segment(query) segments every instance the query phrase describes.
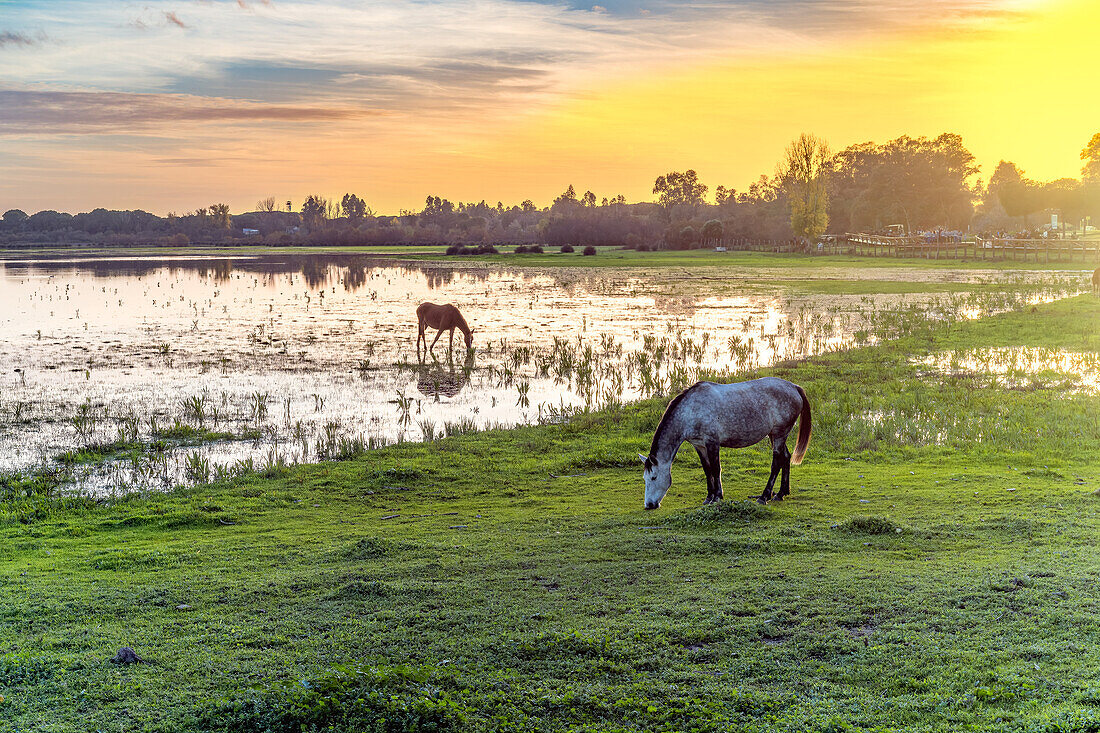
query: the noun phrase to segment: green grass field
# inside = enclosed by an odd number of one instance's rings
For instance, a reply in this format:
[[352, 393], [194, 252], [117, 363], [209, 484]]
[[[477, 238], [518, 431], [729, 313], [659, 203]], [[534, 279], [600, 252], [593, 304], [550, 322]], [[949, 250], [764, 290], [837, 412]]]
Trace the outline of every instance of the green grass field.
[[[482, 433], [384, 449], [353, 461], [306, 466], [196, 489], [96, 505], [42, 499], [28, 486], [0, 484], [0, 731], [698, 730], [703, 731], [1100, 731], [1100, 460], [1100, 398], [1071, 376], [1049, 371], [1008, 379], [973, 373], [938, 374], [920, 359], [943, 351], [1022, 346], [1090, 354], [1100, 353], [1100, 298], [1081, 296], [1023, 311], [921, 332], [903, 340], [762, 370], [803, 384], [813, 401], [815, 436], [805, 463], [793, 471], [791, 499], [765, 507], [739, 500], [760, 491], [770, 463], [762, 448], [723, 452], [726, 501], [717, 508], [699, 508], [706, 491], [695, 451], [682, 450], [663, 509], [644, 513], [639, 463], [665, 403], [655, 400], [576, 418], [567, 424]], [[122, 645], [132, 646], [146, 663], [120, 667], [107, 661]]]

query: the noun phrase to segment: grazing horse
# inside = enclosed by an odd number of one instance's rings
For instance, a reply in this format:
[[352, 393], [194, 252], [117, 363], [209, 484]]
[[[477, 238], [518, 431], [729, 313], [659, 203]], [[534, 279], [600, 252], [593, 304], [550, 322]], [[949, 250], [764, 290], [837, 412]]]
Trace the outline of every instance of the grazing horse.
[[1093, 271], [1092, 280], [1092, 289], [1094, 293], [1100, 294], [1100, 267]]
[[[417, 349], [419, 354], [420, 343], [423, 339], [426, 352], [432, 350], [444, 331], [450, 331], [449, 348], [453, 350], [453, 336], [456, 328], [463, 332], [467, 349], [472, 348], [473, 332], [459, 311], [457, 307], [451, 304], [439, 305], [432, 303], [423, 303], [417, 308], [418, 326]], [[427, 344], [425, 330], [429, 326], [439, 330], [430, 348]]]
[[[785, 380], [769, 377], [740, 383], [726, 384], [699, 382], [676, 396], [667, 407], [654, 434], [649, 456], [638, 455], [644, 460], [645, 509], [657, 509], [670, 486], [672, 462], [683, 442], [690, 442], [698, 453], [706, 476], [708, 493], [705, 504], [717, 503], [723, 497], [719, 447], [740, 448], [750, 446], [767, 437], [772, 440], [772, 458], [771, 473], [764, 491], [756, 500], [763, 504], [770, 500], [777, 475], [782, 472], [781, 488], [774, 498], [780, 501], [790, 493], [790, 466], [800, 464], [809, 445], [811, 434], [811, 417], [809, 400], [801, 387]], [[793, 457], [786, 445], [787, 437], [800, 417], [801, 425]]]

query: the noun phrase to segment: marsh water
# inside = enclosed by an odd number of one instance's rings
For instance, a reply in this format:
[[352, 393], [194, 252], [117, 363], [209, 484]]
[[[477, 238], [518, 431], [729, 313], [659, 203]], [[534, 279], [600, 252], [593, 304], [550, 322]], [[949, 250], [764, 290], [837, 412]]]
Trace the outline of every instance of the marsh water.
[[[232, 258], [198, 255], [169, 258], [132, 256], [11, 257], [0, 261], [0, 471], [22, 471], [48, 462], [61, 452], [125, 437], [144, 440], [180, 425], [238, 436], [167, 451], [155, 472], [108, 462], [83, 473], [79, 480], [96, 491], [203, 478], [220, 465], [306, 462], [358, 447], [435, 437], [475, 429], [562, 419], [575, 412], [682, 388], [706, 371], [733, 372], [874, 340], [873, 314], [885, 309], [932, 303], [930, 292], [838, 296], [787, 283], [814, 277], [978, 284], [1021, 276], [962, 270], [823, 271], [815, 273], [708, 268], [703, 276], [686, 269], [557, 268], [382, 260], [352, 255], [269, 254]], [[423, 301], [458, 304], [474, 330], [474, 349], [468, 354], [457, 331], [453, 351], [445, 334], [427, 357], [416, 351], [416, 306]]]

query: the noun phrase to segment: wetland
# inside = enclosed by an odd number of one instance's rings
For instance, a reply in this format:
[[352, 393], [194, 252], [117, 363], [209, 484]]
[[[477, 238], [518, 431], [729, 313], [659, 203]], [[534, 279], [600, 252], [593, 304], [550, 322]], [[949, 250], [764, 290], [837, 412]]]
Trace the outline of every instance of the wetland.
[[[199, 251], [184, 254], [12, 255], [0, 260], [0, 472], [48, 475], [69, 491], [103, 495], [166, 489], [253, 470], [356, 455], [382, 445], [439, 438], [477, 430], [564, 421], [574, 415], [675, 392], [701, 378], [732, 379], [761, 367], [897, 338], [924, 322], [948, 322], [1016, 309], [1079, 292], [1080, 272], [922, 267], [881, 267], [817, 260], [769, 262], [765, 256], [729, 256], [724, 266], [623, 267], [592, 258], [596, 266], [395, 259], [392, 254], [251, 252], [232, 257]], [[474, 350], [448, 349], [446, 335], [426, 358], [415, 351], [415, 306], [424, 300], [458, 303], [475, 330]]]

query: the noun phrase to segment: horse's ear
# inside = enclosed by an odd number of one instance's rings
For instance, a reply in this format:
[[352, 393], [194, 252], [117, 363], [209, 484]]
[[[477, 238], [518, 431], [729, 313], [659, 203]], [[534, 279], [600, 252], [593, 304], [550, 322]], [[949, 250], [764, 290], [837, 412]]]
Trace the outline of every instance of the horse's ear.
[[642, 462], [645, 463], [648, 461], [648, 456], [644, 455], [645, 454], [638, 453], [637, 455]]

